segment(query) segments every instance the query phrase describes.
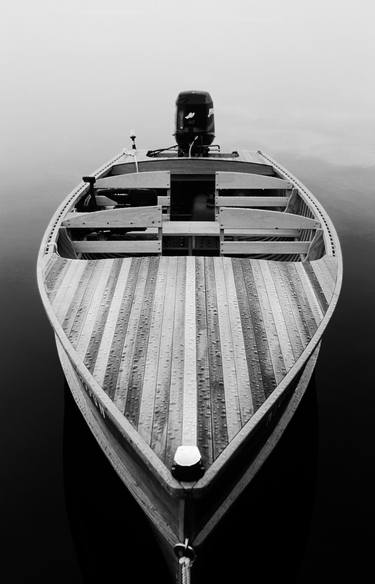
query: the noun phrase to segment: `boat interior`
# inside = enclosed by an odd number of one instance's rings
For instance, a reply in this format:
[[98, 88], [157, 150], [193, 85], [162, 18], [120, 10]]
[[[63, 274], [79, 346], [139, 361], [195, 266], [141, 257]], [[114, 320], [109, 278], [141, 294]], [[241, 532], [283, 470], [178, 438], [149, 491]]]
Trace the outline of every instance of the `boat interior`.
[[81, 259], [93, 259], [151, 254], [172, 255], [255, 257], [293, 261], [320, 258], [324, 252], [324, 241], [322, 225], [291, 182], [275, 174], [272, 166], [227, 160], [201, 159], [182, 160], [178, 159], [151, 161], [140, 163], [139, 172], [134, 172], [134, 164], [116, 164], [103, 178], [84, 177], [87, 187], [65, 217], [60, 227], [57, 242], [57, 251], [63, 257]]

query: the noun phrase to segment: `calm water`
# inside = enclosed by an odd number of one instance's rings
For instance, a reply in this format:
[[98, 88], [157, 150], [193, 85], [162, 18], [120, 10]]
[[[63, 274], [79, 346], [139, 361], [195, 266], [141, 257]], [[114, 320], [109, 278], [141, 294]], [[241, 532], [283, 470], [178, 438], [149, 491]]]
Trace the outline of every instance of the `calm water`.
[[[341, 239], [344, 259], [344, 283], [340, 301], [323, 342], [315, 378], [295, 419], [265, 467], [206, 545], [200, 564], [201, 581], [232, 582], [309, 582], [367, 581], [367, 569], [372, 573], [373, 505], [373, 418], [374, 406], [373, 345], [375, 279], [372, 271], [375, 246], [375, 167], [339, 167], [311, 159], [283, 155], [279, 159], [313, 190], [331, 215]], [[13, 583], [105, 582], [120, 576], [125, 583], [137, 569], [137, 582], [168, 581], [168, 573], [147, 522], [118, 480], [76, 410], [61, 373], [51, 331], [38, 297], [35, 275], [36, 254], [43, 231], [58, 202], [78, 182], [79, 176], [93, 169], [87, 151], [87, 167], [73, 160], [68, 175], [61, 169], [48, 167], [42, 176], [29, 162], [27, 176], [21, 172], [4, 179], [0, 213], [2, 334], [1, 339], [2, 370], [0, 422], [1, 444], [1, 580]]]

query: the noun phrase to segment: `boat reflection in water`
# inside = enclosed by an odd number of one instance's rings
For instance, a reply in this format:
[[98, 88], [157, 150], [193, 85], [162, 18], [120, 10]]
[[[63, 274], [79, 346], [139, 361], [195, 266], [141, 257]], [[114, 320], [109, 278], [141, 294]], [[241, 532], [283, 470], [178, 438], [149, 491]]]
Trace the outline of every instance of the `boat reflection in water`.
[[[318, 436], [318, 425], [315, 380], [314, 375], [298, 409], [277, 445], [260, 470], [199, 550], [199, 561], [192, 567], [194, 582], [276, 582], [298, 582], [298, 575], [308, 536], [315, 494]], [[67, 512], [84, 582], [110, 582], [113, 578], [127, 580], [128, 575], [136, 576], [138, 582], [174, 582], [160, 551], [159, 542], [143, 512], [126, 489], [97, 444], [75, 404], [68, 387], [65, 382], [64, 450], [64, 477]]]

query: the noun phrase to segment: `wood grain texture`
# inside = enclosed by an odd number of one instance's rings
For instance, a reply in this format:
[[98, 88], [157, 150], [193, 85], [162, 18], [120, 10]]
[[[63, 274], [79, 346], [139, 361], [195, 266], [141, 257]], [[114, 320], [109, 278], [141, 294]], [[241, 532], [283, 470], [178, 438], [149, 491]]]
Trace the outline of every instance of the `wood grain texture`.
[[112, 189], [116, 188], [127, 189], [170, 189], [170, 173], [167, 171], [150, 171], [152, 172], [132, 173], [102, 178], [97, 180], [94, 187], [102, 189], [108, 188]]
[[97, 211], [87, 213], [77, 213], [71, 214], [68, 218], [63, 221], [62, 225], [70, 229], [97, 228], [107, 229], [110, 228], [144, 227], [161, 227], [162, 213], [161, 206], [132, 207]]
[[197, 363], [196, 367], [197, 371], [197, 415], [198, 419], [197, 440], [198, 446], [202, 456], [203, 464], [207, 466], [212, 462], [213, 458], [212, 407], [211, 398], [210, 377], [207, 320], [206, 293], [205, 282], [205, 261], [203, 257], [197, 257], [195, 261], [196, 277], [196, 345]]
[[196, 445], [197, 441], [197, 385], [196, 362], [196, 304], [195, 291], [196, 287], [195, 268], [195, 258], [187, 256], [186, 261], [185, 309], [184, 370], [183, 403], [182, 445]]
[[320, 223], [316, 220], [301, 216], [284, 212], [260, 209], [221, 207], [219, 214], [219, 219], [221, 227], [225, 228], [247, 229], [252, 228], [270, 228], [275, 229], [279, 228], [310, 229], [316, 229], [320, 227]]
[[212, 422], [213, 444], [213, 458], [215, 459], [222, 451], [228, 443], [228, 433], [225, 402], [224, 384], [218, 316], [217, 291], [213, 258], [205, 258], [205, 282], [206, 298], [207, 320], [207, 331], [208, 353], [211, 394]]
[[130, 379], [134, 366], [134, 359], [137, 335], [143, 303], [150, 258], [145, 258], [141, 260], [137, 278], [131, 310], [129, 318], [123, 347], [120, 359], [120, 363], [114, 397], [114, 402], [120, 411], [124, 413], [129, 386]]
[[177, 258], [170, 256], [168, 261], [165, 296], [163, 311], [161, 330], [161, 342], [155, 392], [155, 400], [153, 422], [152, 427], [151, 446], [158, 455], [163, 459], [165, 453], [167, 438], [168, 412], [172, 358], [172, 348], [174, 320], [176, 289], [177, 265]]
[[151, 320], [151, 326], [147, 351], [143, 387], [142, 402], [141, 400], [138, 426], [138, 430], [148, 445], [151, 444], [151, 439], [153, 422], [159, 359], [163, 314], [167, 280], [168, 257], [162, 257], [160, 260], [153, 305]]
[[233, 343], [230, 318], [223, 266], [223, 258], [214, 258], [214, 264], [216, 287], [219, 326], [223, 376], [228, 436], [229, 442], [241, 428], [241, 412], [238, 394], [238, 387]]
[[240, 172], [220, 172], [216, 172], [216, 188], [220, 190], [239, 189], [254, 189], [258, 190], [265, 189], [288, 189], [292, 188], [292, 184], [288, 181], [283, 179], [267, 176], [263, 176]]
[[173, 457], [178, 446], [182, 445], [183, 413], [184, 385], [185, 329], [186, 267], [186, 258], [183, 257], [179, 259], [177, 266], [175, 308], [172, 347], [171, 380], [170, 386], [168, 420], [166, 450], [165, 459], [166, 465], [170, 468], [173, 462]]
[[215, 202], [217, 207], [285, 207], [288, 202], [288, 197], [284, 196], [283, 197], [265, 196], [222, 196], [218, 195], [220, 196], [216, 196]]
[[[322, 299], [331, 288], [333, 267], [297, 263], [220, 257], [147, 257], [59, 262], [55, 270], [51, 262], [46, 267], [46, 286], [65, 332], [86, 366], [107, 394], [162, 461], [170, 467], [177, 447], [183, 444], [197, 444], [206, 465], [211, 464], [242, 429], [273, 392], [294, 365], [314, 335], [323, 317]], [[324, 276], [325, 286], [319, 284]]]
[[125, 415], [133, 424], [136, 428], [138, 425], [138, 419], [143, 387], [143, 381], [146, 361], [147, 349], [150, 334], [151, 318], [153, 304], [159, 263], [159, 258], [149, 258], [149, 264], [145, 286], [141, 311], [140, 312], [136, 339], [134, 348], [133, 361], [130, 365], [130, 370], [125, 408]]

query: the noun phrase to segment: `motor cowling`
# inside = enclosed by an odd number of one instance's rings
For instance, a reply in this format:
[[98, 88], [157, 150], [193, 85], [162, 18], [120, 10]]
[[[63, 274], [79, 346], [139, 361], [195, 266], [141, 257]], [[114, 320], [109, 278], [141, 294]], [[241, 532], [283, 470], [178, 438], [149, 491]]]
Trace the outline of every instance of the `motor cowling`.
[[208, 154], [208, 146], [212, 143], [215, 136], [213, 101], [209, 93], [202, 91], [186, 91], [179, 93], [176, 102], [176, 131], [174, 135], [179, 148], [179, 156], [192, 156], [197, 155], [204, 156]]

